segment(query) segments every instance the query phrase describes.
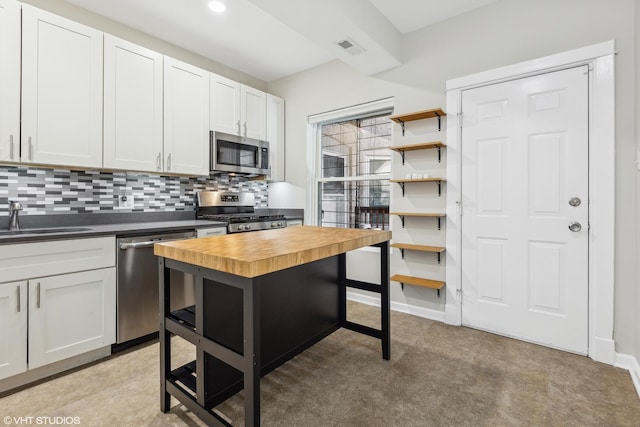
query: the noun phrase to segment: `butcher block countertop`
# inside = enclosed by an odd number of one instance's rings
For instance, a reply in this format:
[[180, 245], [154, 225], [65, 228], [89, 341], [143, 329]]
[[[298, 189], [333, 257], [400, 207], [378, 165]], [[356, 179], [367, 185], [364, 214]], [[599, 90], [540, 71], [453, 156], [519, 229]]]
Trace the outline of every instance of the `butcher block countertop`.
[[391, 232], [387, 231], [306, 226], [285, 228], [178, 241], [154, 244], [155, 255], [211, 269], [251, 278], [340, 254], [356, 249], [377, 244], [391, 239]]

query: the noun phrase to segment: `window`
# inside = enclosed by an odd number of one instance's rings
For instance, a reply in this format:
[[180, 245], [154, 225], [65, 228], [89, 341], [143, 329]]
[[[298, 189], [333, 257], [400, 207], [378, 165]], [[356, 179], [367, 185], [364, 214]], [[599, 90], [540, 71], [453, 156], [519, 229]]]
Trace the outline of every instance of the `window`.
[[318, 124], [319, 150], [317, 187], [318, 195], [318, 225], [331, 227], [389, 229], [389, 214], [391, 159], [392, 122], [388, 118], [391, 110], [382, 113], [344, 120], [339, 119]]

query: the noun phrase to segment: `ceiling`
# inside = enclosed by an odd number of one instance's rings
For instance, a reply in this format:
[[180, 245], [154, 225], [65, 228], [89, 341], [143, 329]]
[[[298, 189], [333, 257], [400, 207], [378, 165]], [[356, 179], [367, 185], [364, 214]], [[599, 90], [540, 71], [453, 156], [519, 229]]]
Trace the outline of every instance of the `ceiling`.
[[[227, 11], [217, 16], [208, 9], [208, 0], [65, 0], [71, 3], [189, 50], [265, 81], [269, 82], [335, 59], [341, 59], [363, 73], [370, 75], [402, 65], [402, 35], [444, 20], [496, 1], [492, 0], [235, 0], [223, 0], [227, 5]], [[345, 39], [362, 49], [354, 56], [336, 43]]]

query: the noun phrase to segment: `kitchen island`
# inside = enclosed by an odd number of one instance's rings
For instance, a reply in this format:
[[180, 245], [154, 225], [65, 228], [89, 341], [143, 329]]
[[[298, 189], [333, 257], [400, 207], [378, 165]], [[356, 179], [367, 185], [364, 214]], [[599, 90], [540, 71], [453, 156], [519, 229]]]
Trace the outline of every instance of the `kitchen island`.
[[[392, 232], [386, 231], [301, 226], [274, 230], [270, 230], [156, 244], [154, 251], [159, 258], [160, 278], [160, 323], [161, 411], [168, 412], [171, 394], [209, 425], [230, 425], [212, 408], [244, 388], [245, 425], [260, 425], [260, 377], [276, 368], [338, 329], [346, 328], [381, 340], [382, 358], [390, 359], [389, 301], [389, 242]], [[381, 328], [377, 329], [347, 321], [346, 298], [347, 286], [378, 293], [381, 297]], [[347, 279], [346, 252], [367, 246], [374, 246], [380, 249], [380, 283], [376, 284]], [[174, 312], [169, 310], [171, 269], [193, 274], [196, 282], [196, 306]], [[195, 345], [195, 361], [172, 370], [170, 334], [178, 335]]]

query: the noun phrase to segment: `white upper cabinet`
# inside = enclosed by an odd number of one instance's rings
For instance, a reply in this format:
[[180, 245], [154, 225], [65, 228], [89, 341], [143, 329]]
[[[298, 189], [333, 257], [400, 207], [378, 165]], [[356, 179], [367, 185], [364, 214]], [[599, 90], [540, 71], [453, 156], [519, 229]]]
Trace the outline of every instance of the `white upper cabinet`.
[[266, 140], [266, 93], [212, 73], [211, 78], [211, 93], [210, 97], [211, 107], [211, 130], [218, 131], [253, 139]]
[[164, 170], [171, 173], [195, 175], [209, 175], [209, 72], [166, 56], [164, 62]]
[[270, 173], [267, 179], [271, 181], [285, 181], [285, 175], [285, 103], [284, 99], [278, 97], [267, 93], [266, 99], [267, 103], [266, 127], [267, 133], [267, 140], [269, 143], [269, 159]]
[[98, 168], [102, 166], [103, 72], [103, 33], [97, 30], [33, 7], [23, 3], [22, 26], [22, 113], [21, 158], [23, 162]]
[[105, 33], [104, 40], [104, 157], [103, 164], [105, 168], [155, 172], [162, 171], [163, 145], [163, 55]]
[[20, 145], [19, 147], [20, 114], [20, 2], [13, 0], [0, 0], [0, 124], [0, 161], [19, 161]]
[[241, 135], [240, 98], [240, 83], [212, 73], [210, 75], [210, 97], [211, 119], [210, 117], [211, 130], [237, 135]]
[[266, 140], [266, 93], [241, 84], [241, 105], [242, 136], [260, 140]]

